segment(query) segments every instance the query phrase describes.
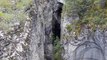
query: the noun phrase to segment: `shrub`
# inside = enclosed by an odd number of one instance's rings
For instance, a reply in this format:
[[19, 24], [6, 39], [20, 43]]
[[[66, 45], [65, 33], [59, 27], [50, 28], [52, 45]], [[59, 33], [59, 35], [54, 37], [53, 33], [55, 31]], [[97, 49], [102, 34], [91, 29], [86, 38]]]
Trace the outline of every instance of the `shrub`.
[[[12, 21], [16, 21], [23, 22], [27, 20], [28, 15], [29, 14], [25, 13], [24, 9], [31, 4], [32, 0], [0, 0], [0, 23], [3, 23], [1, 24], [0, 25], [0, 29], [6, 30], [4, 29], [9, 30], [11, 28], [10, 24]], [[7, 27], [8, 25], [8, 29]], [[6, 27], [6, 25], [7, 25], [7, 26]]]
[[62, 50], [59, 37], [58, 37], [54, 35], [52, 37], [53, 42], [54, 54], [54, 60], [63, 60], [61, 58], [61, 54]]
[[[72, 25], [70, 26], [74, 26], [78, 28], [72, 28], [73, 31], [80, 30], [81, 30], [81, 27], [85, 25], [89, 25], [90, 29], [95, 30], [95, 26], [96, 27], [100, 26], [101, 29], [106, 28], [107, 24], [107, 8], [105, 7], [106, 8], [102, 8], [100, 3], [102, 2], [99, 0], [66, 0], [65, 3], [63, 11], [64, 16], [65, 15], [72, 16], [74, 14], [78, 14], [79, 16], [79, 20], [77, 22], [73, 23], [71, 23]], [[70, 30], [72, 29], [67, 25], [67, 29]]]

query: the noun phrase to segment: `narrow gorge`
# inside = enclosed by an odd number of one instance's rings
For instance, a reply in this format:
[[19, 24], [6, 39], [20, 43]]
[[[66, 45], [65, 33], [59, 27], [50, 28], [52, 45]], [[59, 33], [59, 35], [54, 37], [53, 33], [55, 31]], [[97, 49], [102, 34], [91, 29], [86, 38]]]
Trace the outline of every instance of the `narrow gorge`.
[[1, 0], [0, 3], [0, 60], [107, 60], [107, 1], [105, 0]]

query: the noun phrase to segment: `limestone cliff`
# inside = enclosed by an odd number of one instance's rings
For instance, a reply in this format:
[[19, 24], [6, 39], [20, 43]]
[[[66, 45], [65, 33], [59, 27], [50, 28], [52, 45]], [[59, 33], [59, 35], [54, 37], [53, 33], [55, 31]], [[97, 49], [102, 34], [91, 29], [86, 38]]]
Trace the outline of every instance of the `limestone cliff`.
[[[106, 30], [107, 22], [107, 12], [106, 8], [107, 2], [106, 0], [89, 0], [91, 1], [83, 0], [33, 0], [30, 6], [29, 4], [24, 10], [23, 7], [24, 6], [18, 5], [15, 3], [10, 7], [17, 6], [21, 8], [22, 9], [18, 9], [14, 7], [11, 13], [14, 13], [15, 15], [13, 20], [11, 20], [11, 27], [12, 28], [8, 27], [10, 30], [8, 31], [2, 30], [0, 25], [0, 29], [0, 60], [107, 60], [107, 28]], [[3, 11], [1, 12], [2, 8], [1, 10], [0, 8], [0, 23], [1, 25], [1, 21], [5, 21], [1, 19], [3, 19], [5, 15], [7, 15], [11, 17], [10, 10], [9, 13], [3, 7]], [[27, 19], [23, 21], [19, 21], [22, 20], [23, 20], [23, 14], [27, 13]], [[23, 13], [18, 16], [17, 17], [17, 13]], [[23, 1], [21, 0], [17, 0], [18, 2]], [[18, 17], [22, 17], [19, 19], [18, 18]], [[12, 0], [15, 1], [17, 1], [16, 0]], [[8, 5], [7, 3], [6, 7]], [[25, 0], [28, 1], [30, 0]], [[21, 4], [24, 5], [26, 4]], [[5, 13], [7, 14], [2, 14]], [[0, 7], [1, 8], [1, 4]]]
[[[93, 1], [88, 1], [84, 0], [80, 1], [75, 0], [75, 1], [68, 0], [67, 2], [66, 0], [65, 6], [63, 12], [63, 16], [61, 22], [61, 39], [63, 47], [63, 51], [62, 55], [64, 60], [107, 60], [107, 51], [106, 53], [107, 47], [107, 41], [106, 37], [107, 33], [106, 35], [107, 31], [106, 28], [107, 28], [105, 24], [106, 23], [106, 20], [102, 20], [106, 18], [107, 18], [107, 17], [104, 17], [106, 13], [102, 13], [101, 15], [101, 12], [100, 14], [101, 10], [106, 11], [105, 9], [106, 4], [104, 0], [95, 1], [91, 2]], [[100, 27], [104, 24], [105, 26], [104, 28]], [[101, 23], [101, 21], [104, 21], [105, 23]], [[95, 19], [96, 17], [100, 19]], [[70, 2], [74, 2], [75, 3], [70, 3]], [[88, 19], [91, 18], [93, 19]], [[94, 9], [95, 7], [95, 11]], [[98, 11], [100, 10], [100, 12]], [[103, 18], [102, 16], [103, 15]]]

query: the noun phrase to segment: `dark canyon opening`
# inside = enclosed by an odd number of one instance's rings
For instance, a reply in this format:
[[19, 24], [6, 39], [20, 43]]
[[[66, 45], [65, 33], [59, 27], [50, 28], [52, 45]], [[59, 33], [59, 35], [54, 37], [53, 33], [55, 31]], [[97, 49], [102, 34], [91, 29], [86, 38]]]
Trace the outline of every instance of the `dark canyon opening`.
[[61, 25], [60, 27], [61, 23], [61, 15], [62, 11], [63, 3], [59, 2], [57, 2], [56, 6], [55, 6], [53, 14], [52, 27], [52, 34], [53, 32], [52, 39], [53, 49], [53, 53], [54, 57], [53, 55], [54, 60], [62, 60], [61, 57], [61, 48], [60, 41], [61, 29]]

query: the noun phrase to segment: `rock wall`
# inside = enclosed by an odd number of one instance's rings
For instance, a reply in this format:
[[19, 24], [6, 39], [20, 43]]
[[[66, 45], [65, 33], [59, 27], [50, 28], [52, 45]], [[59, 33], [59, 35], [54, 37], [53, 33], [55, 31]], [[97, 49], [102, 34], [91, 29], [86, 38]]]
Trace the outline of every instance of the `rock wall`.
[[29, 48], [28, 44], [29, 46], [29, 41], [28, 36], [29, 38], [30, 24], [30, 20], [26, 21], [25, 24], [24, 22], [22, 26], [21, 24], [17, 22], [13, 24], [15, 26], [11, 28], [13, 29], [13, 30], [9, 32], [8, 33], [1, 30], [0, 33], [0, 60], [26, 60], [29, 58], [27, 56], [29, 55], [28, 50], [29, 52]]
[[[84, 28], [83, 26], [79, 35], [76, 35], [76, 32], [72, 31], [69, 31], [67, 28], [68, 24], [71, 25], [73, 20], [79, 20], [79, 18], [78, 14], [75, 14], [71, 16], [63, 15], [61, 18], [62, 8], [64, 1], [62, 0], [34, 0], [33, 2], [34, 4], [29, 11], [31, 20], [29, 20], [24, 23], [17, 23], [14, 26], [12, 31], [8, 33], [6, 33], [2, 31], [0, 31], [0, 60], [55, 60], [54, 57], [54, 42], [52, 39], [53, 34], [54, 35], [59, 38], [62, 46], [60, 47], [63, 48], [61, 52], [63, 53], [61, 54], [63, 59], [61, 60], [107, 60], [107, 30], [100, 30], [99, 26], [95, 31], [93, 31], [90, 29], [89, 29], [87, 25], [84, 25]], [[62, 21], [61, 19], [62, 17]]]
[[53, 60], [53, 53], [52, 38], [51, 40], [52, 34], [52, 22], [53, 18], [54, 6], [55, 5], [57, 1], [55, 0], [35, 0], [34, 3], [34, 7], [33, 11], [30, 12], [32, 17], [32, 24], [31, 22], [32, 26], [31, 28], [32, 28], [31, 34], [30, 38], [31, 36], [30, 49], [30, 54], [31, 54], [29, 58], [29, 60]]
[[68, 25], [72, 25], [73, 20], [79, 20], [79, 18], [78, 14], [73, 14], [77, 16], [69, 16], [65, 15], [66, 13], [64, 15], [62, 18], [61, 23], [61, 40], [63, 48], [63, 54], [62, 52], [63, 60], [107, 60], [107, 38], [106, 40], [107, 36], [106, 37], [107, 33], [106, 35], [107, 31], [107, 30], [102, 30], [98, 27], [94, 30], [96, 31], [91, 31], [93, 30], [89, 29], [87, 25], [84, 25], [84, 27], [82, 27], [81, 31], [77, 36], [75, 31], [69, 31], [67, 28]]
[[54, 16], [54, 12], [55, 4], [57, 4], [57, 0], [34, 0], [34, 5], [31, 6], [33, 7], [30, 7], [29, 11], [28, 11], [30, 15], [29, 15], [31, 20], [29, 20], [25, 23], [16, 22], [16, 25], [13, 25], [14, 27], [12, 31], [8, 33], [7, 33], [0, 31], [0, 60], [51, 60], [55, 59], [53, 57], [53, 53], [52, 38], [51, 40], [52, 36], [52, 21], [54, 17], [52, 16]]

